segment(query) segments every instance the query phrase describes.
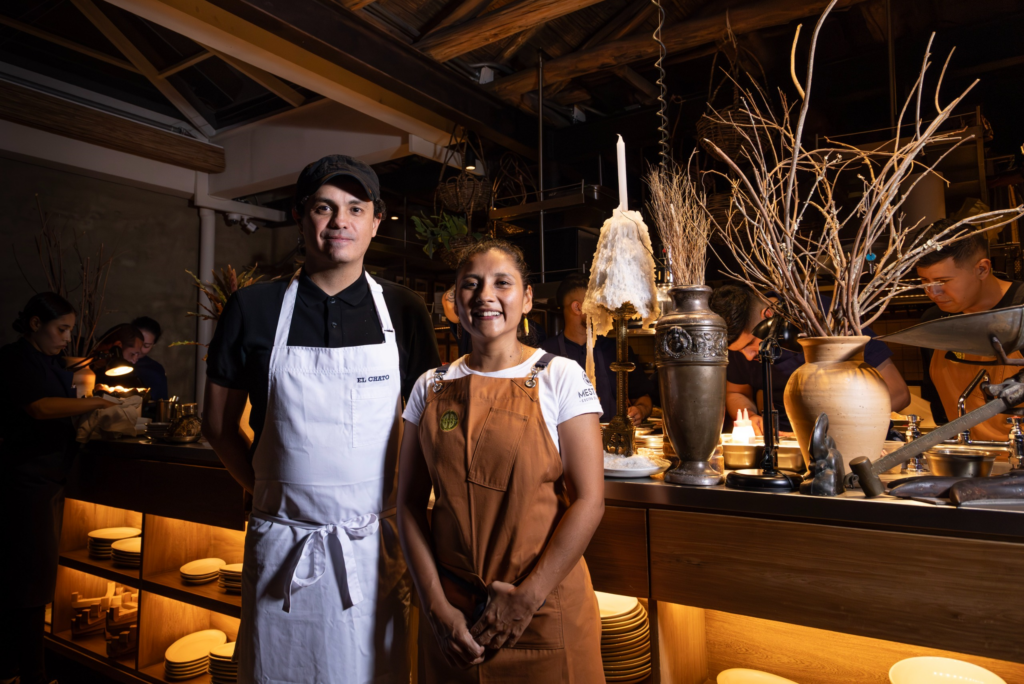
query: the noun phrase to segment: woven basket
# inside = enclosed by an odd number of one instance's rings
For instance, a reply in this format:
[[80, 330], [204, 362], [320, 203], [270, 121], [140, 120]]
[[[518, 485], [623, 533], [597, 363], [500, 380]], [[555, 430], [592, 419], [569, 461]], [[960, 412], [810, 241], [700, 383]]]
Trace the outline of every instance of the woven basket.
[[439, 251], [441, 258], [445, 265], [452, 269], [457, 268], [462, 252], [469, 246], [474, 243], [474, 238], [468, 237], [456, 238], [449, 241], [449, 249], [445, 249], [441, 248]]
[[698, 142], [705, 150], [717, 159], [712, 147], [706, 142], [709, 140], [726, 154], [733, 161], [739, 163], [743, 140], [736, 128], [732, 125], [715, 120], [719, 117], [727, 121], [741, 121], [744, 114], [739, 104], [734, 103], [717, 109], [717, 115], [714, 119], [706, 113], [702, 115], [696, 124]]
[[448, 211], [463, 213], [467, 214], [487, 209], [491, 196], [491, 185], [486, 178], [474, 176], [469, 174], [460, 174], [439, 185], [436, 191], [437, 196]]

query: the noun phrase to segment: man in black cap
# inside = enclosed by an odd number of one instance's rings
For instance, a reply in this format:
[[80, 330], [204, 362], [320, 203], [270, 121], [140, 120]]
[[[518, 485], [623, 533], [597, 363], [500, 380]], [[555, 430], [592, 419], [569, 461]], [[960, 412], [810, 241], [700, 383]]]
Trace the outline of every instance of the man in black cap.
[[[363, 258], [385, 212], [376, 175], [368, 165], [351, 158], [334, 154], [306, 167], [298, 179], [293, 211], [306, 261], [292, 279], [252, 285], [235, 293], [225, 307], [209, 350], [204, 432], [231, 475], [253, 496], [242, 575], [243, 611], [238, 643], [239, 682], [408, 682], [406, 638], [409, 588], [393, 518], [400, 406], [419, 374], [440, 365], [432, 323], [421, 297], [400, 285], [372, 278], [363, 270]], [[256, 436], [251, 448], [239, 434], [238, 426], [247, 396], [251, 402], [250, 424]]]

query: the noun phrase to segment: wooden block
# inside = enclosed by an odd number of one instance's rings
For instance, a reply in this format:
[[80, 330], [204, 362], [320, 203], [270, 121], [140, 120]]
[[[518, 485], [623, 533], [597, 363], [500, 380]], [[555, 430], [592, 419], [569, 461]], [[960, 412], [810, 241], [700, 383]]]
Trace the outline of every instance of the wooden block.
[[1014, 585], [1014, 578], [1024, 575], [1024, 544], [946, 537], [654, 509], [650, 513], [651, 535], [652, 599], [916, 645], [948, 650], [1024, 663], [1024, 593]]
[[643, 509], [607, 506], [602, 521], [584, 554], [595, 590], [615, 594], [649, 598], [647, 534], [646, 511]]
[[1024, 682], [1024, 665], [1005, 661], [788, 624], [714, 611], [706, 611], [707, 660], [712, 681], [725, 669], [740, 667], [766, 671], [803, 684], [889, 684], [888, 672], [893, 664], [906, 658], [922, 656], [948, 657], [966, 661], [990, 670], [1008, 682]]

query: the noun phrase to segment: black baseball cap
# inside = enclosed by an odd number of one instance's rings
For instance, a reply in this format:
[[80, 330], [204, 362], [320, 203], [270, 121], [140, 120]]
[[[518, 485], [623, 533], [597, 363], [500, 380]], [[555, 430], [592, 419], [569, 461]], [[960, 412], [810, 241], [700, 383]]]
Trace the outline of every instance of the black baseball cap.
[[329, 155], [306, 166], [299, 175], [296, 186], [295, 206], [301, 210], [301, 203], [316, 192], [323, 185], [336, 177], [350, 177], [359, 183], [363, 188], [371, 201], [376, 201], [380, 199], [380, 189], [378, 177], [372, 168], [365, 163], [346, 155]]

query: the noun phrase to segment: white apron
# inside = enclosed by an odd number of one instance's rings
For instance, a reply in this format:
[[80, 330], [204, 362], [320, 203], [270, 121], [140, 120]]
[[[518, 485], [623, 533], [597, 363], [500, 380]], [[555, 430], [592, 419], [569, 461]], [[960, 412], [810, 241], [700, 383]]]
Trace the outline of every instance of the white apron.
[[297, 278], [288, 287], [281, 307], [269, 369], [268, 403], [265, 425], [254, 456], [255, 484], [253, 508], [245, 540], [241, 618], [237, 654], [240, 684], [348, 684], [408, 682], [407, 639], [409, 587], [389, 500], [395, 482], [400, 388], [399, 356], [394, 330], [379, 285], [366, 274], [385, 338], [384, 344], [337, 348], [287, 346], [298, 286]]

